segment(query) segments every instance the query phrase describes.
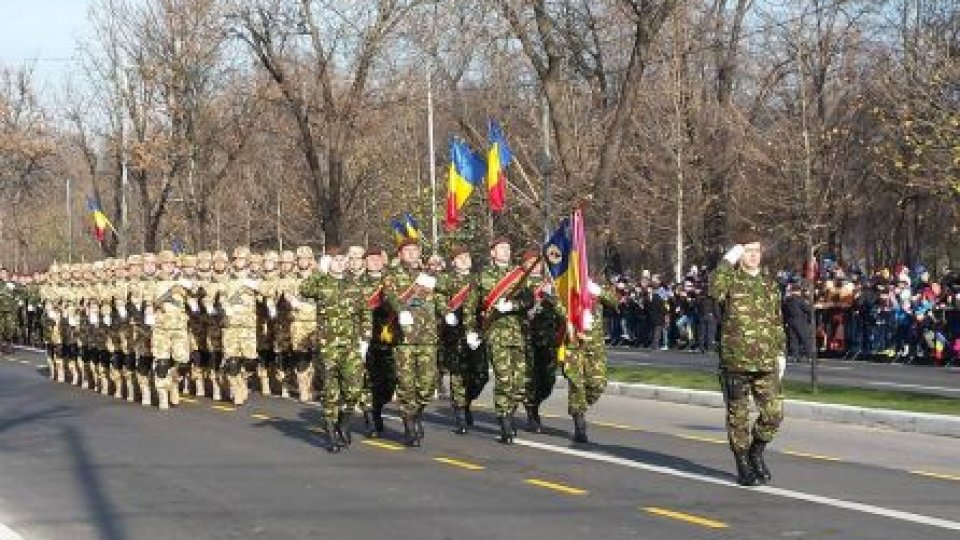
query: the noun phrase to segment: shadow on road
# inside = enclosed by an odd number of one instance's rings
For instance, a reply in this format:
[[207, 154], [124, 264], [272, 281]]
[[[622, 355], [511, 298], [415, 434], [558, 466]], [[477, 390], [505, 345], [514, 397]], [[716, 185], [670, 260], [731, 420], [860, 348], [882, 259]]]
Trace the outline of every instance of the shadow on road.
[[107, 540], [121, 540], [129, 538], [124, 529], [120, 516], [116, 513], [114, 504], [110, 500], [102, 481], [97, 472], [97, 467], [92, 461], [84, 439], [77, 429], [69, 426], [63, 428], [63, 437], [72, 460], [77, 486], [81, 491], [89, 511], [91, 523], [99, 529], [98, 537]]

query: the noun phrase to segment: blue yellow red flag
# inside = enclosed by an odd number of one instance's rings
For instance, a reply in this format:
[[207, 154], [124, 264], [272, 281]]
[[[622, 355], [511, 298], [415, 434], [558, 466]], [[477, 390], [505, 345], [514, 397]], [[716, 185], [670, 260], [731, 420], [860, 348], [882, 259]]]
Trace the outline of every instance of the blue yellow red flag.
[[513, 158], [512, 153], [500, 126], [496, 121], [491, 119], [488, 124], [488, 137], [489, 147], [487, 155], [487, 167], [486, 182], [489, 204], [492, 212], [500, 212], [504, 210], [506, 201], [506, 171]]
[[462, 220], [461, 210], [477, 185], [481, 183], [486, 175], [486, 165], [480, 157], [464, 143], [455, 139], [450, 142], [450, 155], [451, 161], [448, 174], [448, 189], [445, 220], [445, 228], [452, 229], [458, 226]]

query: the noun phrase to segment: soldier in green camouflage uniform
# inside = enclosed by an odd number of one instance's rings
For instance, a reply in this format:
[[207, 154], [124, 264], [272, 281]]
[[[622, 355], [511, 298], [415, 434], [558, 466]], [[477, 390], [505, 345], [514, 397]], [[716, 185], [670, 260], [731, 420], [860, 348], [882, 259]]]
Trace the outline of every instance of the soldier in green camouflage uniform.
[[602, 289], [597, 283], [590, 281], [588, 285], [589, 291], [594, 300], [591, 310], [584, 313], [584, 332], [578, 332], [564, 319], [567, 335], [575, 338], [566, 340], [565, 353], [562, 361], [563, 373], [568, 382], [568, 411], [573, 419], [574, 427], [573, 441], [579, 443], [588, 443], [585, 415], [588, 408], [596, 403], [604, 392], [607, 382], [607, 359], [604, 341], [603, 316], [603, 306], [613, 309], [617, 309], [617, 301], [610, 292]]
[[524, 296], [515, 294], [523, 287], [523, 281], [517, 281], [504, 289], [505, 280], [515, 269], [510, 266], [511, 248], [509, 240], [505, 237], [497, 237], [491, 244], [491, 263], [483, 272], [481, 284], [484, 295], [483, 299], [485, 331], [482, 337], [488, 346], [495, 379], [494, 392], [495, 411], [500, 425], [501, 432], [500, 443], [511, 444], [516, 433], [514, 418], [515, 410], [525, 399], [526, 378], [528, 371], [525, 349], [527, 341], [523, 319], [531, 307]]
[[[369, 300], [369, 295], [363, 294], [367, 291], [369, 283], [366, 278], [366, 251], [362, 246], [354, 245], [348, 248], [347, 253], [348, 260], [347, 273], [347, 278], [353, 282], [354, 287], [358, 289], [363, 298]], [[363, 382], [361, 396], [358, 405], [363, 414], [367, 436], [376, 436], [372, 415], [372, 395], [369, 374], [366, 368], [366, 358], [369, 354], [369, 344], [363, 359]], [[370, 324], [357, 330], [368, 344], [372, 340]], [[363, 317], [359, 317], [357, 321], [371, 321], [372, 314], [367, 313]], [[359, 309], [366, 309], [361, 303]]]
[[436, 278], [426, 273], [422, 267], [420, 245], [408, 238], [399, 245], [401, 265], [386, 276], [384, 286], [384, 298], [392, 310], [396, 313], [399, 333], [394, 351], [398, 378], [397, 395], [403, 418], [406, 443], [412, 446], [419, 446], [424, 435], [422, 416], [425, 406], [433, 399], [437, 380], [437, 359], [438, 323], [445, 312], [441, 296], [436, 289]]
[[398, 332], [396, 325], [396, 315], [392, 313], [384, 298], [384, 275], [385, 257], [381, 248], [371, 247], [365, 257], [366, 271], [362, 280], [361, 287], [366, 304], [365, 309], [370, 310], [370, 342], [365, 361], [365, 370], [367, 377], [365, 381], [365, 392], [369, 392], [370, 406], [369, 420], [365, 418], [369, 429], [368, 435], [372, 437], [381, 437], [384, 430], [382, 411], [384, 406], [392, 400], [396, 387], [397, 379], [393, 345]]
[[16, 323], [17, 305], [14, 293], [16, 286], [14, 282], [10, 280], [9, 272], [4, 268], [0, 268], [0, 353], [8, 353], [12, 351], [11, 345], [15, 337], [16, 331]]
[[524, 402], [527, 414], [527, 426], [529, 431], [536, 433], [541, 431], [540, 405], [549, 397], [555, 384], [557, 368], [557, 351], [560, 338], [565, 327], [565, 321], [558, 309], [556, 296], [552, 294], [551, 284], [543, 278], [542, 264], [537, 264], [530, 276], [530, 283], [525, 292], [534, 307], [528, 312], [526, 324], [529, 328], [527, 350], [527, 360], [530, 371], [527, 378]]
[[467, 428], [473, 425], [471, 402], [477, 398], [489, 379], [487, 358], [485, 354], [485, 348], [479, 347], [479, 330], [478, 321], [480, 297], [479, 277], [472, 272], [472, 256], [464, 246], [454, 246], [451, 250], [453, 270], [442, 276], [440, 286], [447, 309], [441, 334], [442, 353], [447, 357], [446, 364], [450, 374], [450, 391], [455, 425], [454, 434], [467, 434]]
[[360, 401], [363, 388], [363, 360], [368, 342], [363, 340], [358, 330], [361, 326], [360, 318], [364, 316], [365, 310], [359, 309], [363, 301], [360, 289], [353, 280], [346, 277], [347, 257], [335, 246], [327, 248], [327, 255], [331, 256], [329, 276], [317, 273], [303, 281], [300, 287], [300, 295], [316, 303], [318, 326], [317, 330], [321, 370], [323, 379], [323, 408], [330, 451], [338, 451], [341, 446], [350, 444], [350, 418]]
[[[726, 403], [726, 424], [730, 445], [735, 457], [738, 473], [738, 482], [742, 485], [753, 485], [770, 481], [770, 473], [763, 459], [764, 447], [773, 439], [783, 419], [781, 380], [784, 358], [785, 337], [782, 322], [780, 291], [775, 281], [759, 269], [762, 246], [756, 233], [741, 235], [741, 243], [730, 250], [710, 277], [709, 292], [724, 306], [720, 358], [720, 380]], [[749, 406], [751, 395], [760, 413], [751, 428]]]

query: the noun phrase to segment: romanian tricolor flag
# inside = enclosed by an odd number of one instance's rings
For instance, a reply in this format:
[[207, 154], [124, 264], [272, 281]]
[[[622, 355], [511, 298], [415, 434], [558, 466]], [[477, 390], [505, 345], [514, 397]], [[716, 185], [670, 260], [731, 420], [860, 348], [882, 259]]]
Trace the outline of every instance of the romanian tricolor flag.
[[[571, 217], [564, 219], [559, 227], [550, 237], [544, 248], [544, 258], [555, 285], [555, 289], [559, 302], [563, 307], [566, 314], [566, 320], [575, 332], [581, 333], [587, 331], [583, 315], [593, 307], [593, 299], [588, 290], [589, 275], [584, 226], [581, 209], [576, 209]], [[561, 355], [564, 350], [561, 346]]]
[[445, 220], [444, 224], [447, 229], [455, 229], [462, 221], [461, 210], [476, 186], [482, 182], [486, 174], [486, 165], [480, 157], [463, 142], [453, 139], [450, 144], [450, 156], [451, 160], [448, 178], [448, 191]]
[[103, 242], [105, 238], [105, 233], [108, 228], [116, 234], [116, 230], [108, 218], [105, 214], [97, 201], [94, 198], [87, 196], [87, 208], [91, 215], [94, 224], [93, 233], [98, 242]]
[[490, 120], [488, 126], [488, 140], [490, 145], [487, 156], [487, 165], [486, 184], [490, 209], [494, 212], [501, 212], [505, 209], [506, 189], [506, 171], [512, 160], [512, 153], [502, 132], [500, 125], [495, 120]]

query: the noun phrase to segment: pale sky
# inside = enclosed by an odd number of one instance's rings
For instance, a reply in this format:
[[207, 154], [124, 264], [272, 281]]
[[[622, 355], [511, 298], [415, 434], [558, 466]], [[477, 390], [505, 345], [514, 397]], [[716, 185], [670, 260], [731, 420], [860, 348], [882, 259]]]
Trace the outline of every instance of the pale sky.
[[87, 36], [90, 27], [87, 14], [89, 8], [96, 0], [0, 0], [0, 64], [10, 67], [33, 63], [36, 82], [40, 83], [44, 101], [49, 102], [50, 92], [60, 92], [62, 84], [72, 72], [76, 80], [79, 64], [70, 58], [76, 58], [79, 38]]

